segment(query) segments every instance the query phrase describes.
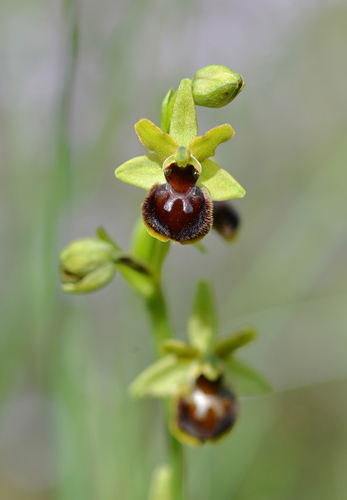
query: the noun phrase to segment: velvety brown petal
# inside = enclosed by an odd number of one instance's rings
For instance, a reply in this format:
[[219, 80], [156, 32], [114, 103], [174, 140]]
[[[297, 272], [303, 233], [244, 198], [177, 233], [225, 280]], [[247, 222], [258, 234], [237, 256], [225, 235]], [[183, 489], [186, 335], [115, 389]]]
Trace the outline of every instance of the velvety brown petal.
[[[194, 243], [203, 238], [210, 230], [212, 226], [212, 204], [209, 195], [205, 189], [194, 186], [186, 191], [177, 192], [172, 188], [170, 184], [160, 185], [156, 185], [150, 190], [142, 205], [142, 213], [145, 224], [150, 233], [162, 240], [169, 239], [183, 243], [181, 244]], [[185, 183], [183, 187], [187, 187]]]

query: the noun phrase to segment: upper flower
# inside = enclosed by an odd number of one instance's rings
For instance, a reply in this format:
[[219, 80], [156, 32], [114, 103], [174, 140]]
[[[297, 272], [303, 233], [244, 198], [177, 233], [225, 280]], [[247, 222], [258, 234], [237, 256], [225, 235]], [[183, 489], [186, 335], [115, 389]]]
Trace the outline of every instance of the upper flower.
[[[151, 152], [145, 156], [133, 158], [116, 169], [116, 178], [134, 185], [149, 190], [142, 207], [143, 220], [149, 233], [162, 241], [173, 240], [184, 244], [197, 242], [208, 233], [212, 225], [212, 200], [220, 201], [244, 196], [245, 191], [231, 175], [209, 158], [214, 155], [218, 145], [230, 139], [234, 134], [232, 127], [228, 124], [218, 126], [210, 130], [203, 136], [198, 136], [198, 128], [191, 80], [183, 79], [175, 96], [171, 90], [163, 101], [161, 129], [147, 119], [140, 120], [134, 127], [141, 142]], [[169, 134], [162, 128], [168, 129]]]

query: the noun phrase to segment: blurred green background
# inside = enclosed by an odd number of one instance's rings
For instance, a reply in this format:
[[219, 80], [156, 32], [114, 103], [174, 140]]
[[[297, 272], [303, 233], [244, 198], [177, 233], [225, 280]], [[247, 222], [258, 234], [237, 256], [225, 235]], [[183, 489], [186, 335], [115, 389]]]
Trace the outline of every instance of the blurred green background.
[[139, 214], [144, 191], [120, 183], [114, 176], [114, 168], [143, 151], [132, 126], [138, 118], [147, 117], [158, 124], [161, 100], [168, 90], [206, 64], [224, 64], [243, 75], [246, 87], [233, 104], [218, 110], [198, 108], [200, 132], [229, 121], [236, 130], [234, 139], [217, 150], [220, 163], [246, 188], [247, 196], [233, 205], [241, 212], [242, 230], [236, 244], [229, 246], [213, 233], [204, 240], [209, 254], [201, 254], [193, 247], [173, 246], [165, 266], [165, 285], [178, 336], [183, 337], [197, 278], [209, 278], [214, 284], [219, 310], [221, 335], [249, 322], [259, 329], [260, 340], [244, 352], [244, 357], [267, 375], [274, 387], [274, 395], [242, 401], [241, 419], [230, 437], [218, 445], [187, 451], [185, 467], [189, 500], [341, 500], [347, 497], [347, 269], [346, 265], [347, 221], [347, 97], [346, 90], [347, 4], [342, 0], [187, 1], [115, 0], [1, 0], [0, 19], [1, 268], [0, 407], [0, 500], [136, 500], [146, 498], [152, 470], [165, 459], [165, 436], [158, 401], [132, 402], [127, 395], [127, 385], [154, 358], [149, 329], [141, 298], [129, 290], [119, 275], [108, 288], [88, 297], [63, 296], [58, 285], [57, 254], [71, 239], [92, 235], [102, 223], [124, 249], [128, 247], [131, 230]]

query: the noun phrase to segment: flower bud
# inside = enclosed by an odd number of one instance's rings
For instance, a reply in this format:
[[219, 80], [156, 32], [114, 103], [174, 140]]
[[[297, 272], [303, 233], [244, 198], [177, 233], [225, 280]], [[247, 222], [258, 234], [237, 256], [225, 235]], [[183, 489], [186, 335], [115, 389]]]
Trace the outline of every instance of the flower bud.
[[235, 423], [237, 415], [237, 402], [235, 396], [231, 391], [224, 387], [222, 376], [213, 381], [207, 379], [204, 375], [200, 375], [197, 379], [193, 388], [190, 393], [181, 395], [178, 400], [175, 421], [172, 426], [172, 430], [176, 437], [187, 444], [198, 445], [203, 443], [208, 440], [216, 440], [231, 430]]
[[214, 108], [222, 107], [230, 103], [241, 91], [245, 84], [243, 78], [238, 74], [225, 66], [219, 65], [210, 65], [201, 69], [196, 72], [193, 80], [192, 87], [194, 101], [196, 105]]
[[114, 247], [108, 242], [95, 238], [81, 238], [70, 243], [60, 254], [60, 275], [63, 286], [62, 288], [65, 293], [77, 294], [88, 293], [103, 287], [109, 283], [114, 277], [116, 270], [115, 264], [112, 259], [115, 251]]
[[231, 204], [227, 202], [223, 201], [214, 201], [213, 204], [213, 227], [226, 241], [231, 242], [235, 237], [237, 233], [239, 226], [240, 222], [240, 218], [237, 212]]

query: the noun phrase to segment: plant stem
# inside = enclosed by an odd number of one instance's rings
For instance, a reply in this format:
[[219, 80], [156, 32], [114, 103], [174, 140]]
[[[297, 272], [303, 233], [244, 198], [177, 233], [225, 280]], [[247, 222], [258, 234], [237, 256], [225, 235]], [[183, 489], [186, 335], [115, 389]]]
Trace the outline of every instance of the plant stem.
[[170, 459], [173, 473], [172, 480], [172, 500], [183, 500], [183, 447], [180, 442], [169, 433], [168, 437], [169, 441], [168, 443], [169, 447]]
[[171, 324], [169, 320], [167, 307], [166, 304], [161, 285], [159, 283], [156, 288], [154, 293], [147, 300], [147, 308], [149, 312], [152, 329], [154, 336], [154, 341], [156, 352], [157, 357], [159, 357], [160, 353], [159, 349], [161, 342], [172, 337], [172, 329]]
[[[172, 337], [172, 327], [169, 319], [167, 307], [160, 282], [157, 286], [155, 291], [151, 297], [147, 299], [147, 306], [154, 336], [154, 341], [157, 358], [161, 355], [159, 348], [162, 341]], [[168, 450], [170, 462], [172, 469], [172, 500], [183, 500], [183, 447], [167, 430], [168, 436]], [[168, 421], [169, 412], [166, 404], [165, 413]]]

